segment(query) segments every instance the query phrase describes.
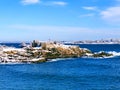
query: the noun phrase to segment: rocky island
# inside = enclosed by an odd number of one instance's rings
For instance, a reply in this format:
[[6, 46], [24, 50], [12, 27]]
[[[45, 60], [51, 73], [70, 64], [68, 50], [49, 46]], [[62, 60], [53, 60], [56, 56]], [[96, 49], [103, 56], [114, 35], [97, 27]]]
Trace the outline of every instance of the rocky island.
[[0, 46], [0, 63], [37, 63], [49, 61], [49, 60], [57, 58], [73, 58], [86, 56], [89, 57], [101, 57], [112, 56], [112, 54], [104, 53], [106, 52], [97, 53], [93, 53], [89, 50], [85, 48], [81, 48], [78, 46], [70, 45], [66, 45], [54, 42], [39, 42], [34, 40], [30, 45], [28, 45], [22, 44], [23, 47], [19, 48], [10, 47], [4, 46]]

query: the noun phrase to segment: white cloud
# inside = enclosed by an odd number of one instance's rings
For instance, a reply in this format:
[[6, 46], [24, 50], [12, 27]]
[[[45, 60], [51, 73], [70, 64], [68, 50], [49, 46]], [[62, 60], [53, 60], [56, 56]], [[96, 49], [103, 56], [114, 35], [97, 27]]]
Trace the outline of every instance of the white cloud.
[[106, 10], [100, 12], [102, 13], [100, 13], [103, 19], [108, 21], [115, 22], [120, 22], [120, 6], [114, 6], [116, 7], [111, 7], [106, 9]]
[[97, 7], [93, 6], [95, 7], [84, 6], [86, 7], [82, 7], [83, 9], [88, 10], [94, 10], [92, 11], [97, 10]]
[[[69, 3], [66, 2], [60, 1], [45, 1], [47, 2], [42, 1], [41, 4], [47, 6], [65, 6]], [[24, 5], [36, 4], [40, 3], [41, 0], [23, 0], [20, 2]]]
[[60, 1], [50, 1], [46, 2], [43, 2], [44, 5], [51, 6], [65, 6], [69, 3], [61, 1]]
[[81, 17], [91, 17], [95, 15], [94, 13], [87, 13], [89, 14], [85, 14], [78, 16]]
[[51, 3], [54, 5], [64, 6], [68, 4], [67, 3], [62, 1], [55, 1]]
[[35, 4], [36, 4], [40, 2], [40, 0], [23, 0], [20, 2], [24, 5]]

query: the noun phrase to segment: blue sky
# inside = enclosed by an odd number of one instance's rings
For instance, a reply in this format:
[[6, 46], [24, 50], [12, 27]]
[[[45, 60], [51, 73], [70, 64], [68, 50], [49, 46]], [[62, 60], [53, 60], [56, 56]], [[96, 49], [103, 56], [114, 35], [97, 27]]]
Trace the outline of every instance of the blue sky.
[[120, 38], [120, 0], [0, 0], [0, 41], [30, 41], [35, 39], [40, 40], [49, 40], [47, 39], [56, 40], [65, 40], [69, 41], [82, 40], [90, 40], [114, 38]]

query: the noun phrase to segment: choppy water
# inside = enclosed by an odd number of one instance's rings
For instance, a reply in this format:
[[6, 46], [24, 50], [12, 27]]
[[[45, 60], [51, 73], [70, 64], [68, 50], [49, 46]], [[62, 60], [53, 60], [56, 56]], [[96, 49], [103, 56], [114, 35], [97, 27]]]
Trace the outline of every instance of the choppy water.
[[[96, 58], [98, 59], [92, 58], [79, 58], [63, 59], [59, 59], [59, 61], [54, 60], [53, 62], [50, 62], [38, 64], [11, 64], [3, 65], [5, 64], [0, 65], [0, 90], [120, 90], [120, 56], [116, 56], [118, 57], [102, 59]], [[115, 51], [120, 52], [120, 45], [79, 45], [82, 47], [86, 47], [90, 49], [92, 46], [92, 49], [95, 51], [99, 51], [94, 49], [102, 49], [106, 51]]]

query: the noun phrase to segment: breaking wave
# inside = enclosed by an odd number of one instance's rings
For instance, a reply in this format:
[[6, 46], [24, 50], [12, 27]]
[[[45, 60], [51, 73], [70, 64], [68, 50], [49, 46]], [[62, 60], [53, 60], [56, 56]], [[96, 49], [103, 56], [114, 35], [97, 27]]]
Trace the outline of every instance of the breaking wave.
[[73, 60], [75, 58], [58, 58], [54, 59], [51, 59], [46, 62], [53, 62], [60, 61], [69, 60]]
[[120, 56], [120, 52], [113, 51], [109, 51], [108, 54], [112, 54], [114, 56]]

